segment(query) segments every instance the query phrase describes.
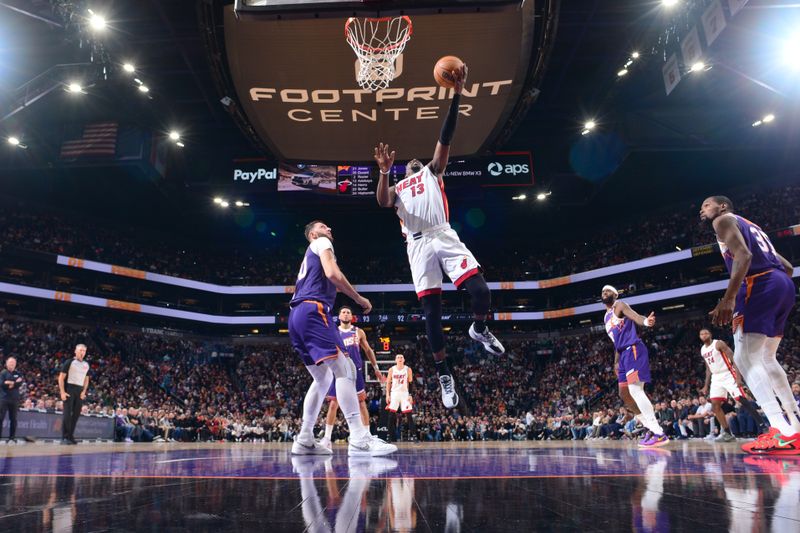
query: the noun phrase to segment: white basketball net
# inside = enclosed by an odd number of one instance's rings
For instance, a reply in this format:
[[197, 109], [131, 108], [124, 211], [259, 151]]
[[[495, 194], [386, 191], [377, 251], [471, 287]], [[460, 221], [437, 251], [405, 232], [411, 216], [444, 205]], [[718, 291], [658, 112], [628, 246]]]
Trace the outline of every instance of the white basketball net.
[[395, 61], [404, 49], [412, 33], [412, 25], [411, 20], [407, 15], [398, 17], [372, 18], [349, 18], [345, 25], [345, 33], [346, 39], [358, 58], [360, 67], [357, 76], [357, 81], [362, 89], [374, 91], [387, 87], [394, 78], [396, 65]]

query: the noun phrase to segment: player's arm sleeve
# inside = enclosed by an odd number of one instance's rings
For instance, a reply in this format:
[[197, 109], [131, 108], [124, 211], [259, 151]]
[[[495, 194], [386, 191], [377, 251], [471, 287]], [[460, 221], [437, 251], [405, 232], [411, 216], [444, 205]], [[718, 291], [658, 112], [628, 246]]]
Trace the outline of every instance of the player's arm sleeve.
[[449, 159], [449, 154], [450, 144], [454, 135], [458, 117], [460, 98], [460, 94], [455, 94], [451, 102], [451, 104], [442, 126], [439, 139], [437, 143], [432, 161], [429, 164], [429, 169], [435, 174], [440, 177], [443, 175]]

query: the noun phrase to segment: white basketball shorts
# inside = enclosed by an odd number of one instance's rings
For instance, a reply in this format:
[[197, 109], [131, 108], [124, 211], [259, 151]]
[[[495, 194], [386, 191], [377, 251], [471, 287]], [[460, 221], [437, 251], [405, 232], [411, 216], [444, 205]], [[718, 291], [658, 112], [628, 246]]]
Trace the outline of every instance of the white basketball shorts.
[[474, 256], [460, 240], [456, 232], [450, 228], [449, 224], [444, 224], [419, 233], [409, 235], [407, 241], [407, 252], [415, 290], [420, 298], [429, 294], [441, 293], [442, 284], [442, 270], [458, 288], [470, 277], [480, 272], [480, 266]]

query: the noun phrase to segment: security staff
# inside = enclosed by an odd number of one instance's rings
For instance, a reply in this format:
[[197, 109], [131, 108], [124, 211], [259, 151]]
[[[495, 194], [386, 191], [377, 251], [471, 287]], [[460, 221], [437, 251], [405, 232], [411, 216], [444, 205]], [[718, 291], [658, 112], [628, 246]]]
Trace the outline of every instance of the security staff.
[[8, 442], [14, 442], [17, 425], [17, 415], [21, 398], [19, 389], [24, 380], [16, 369], [17, 361], [15, 357], [11, 356], [6, 359], [5, 369], [0, 374], [0, 438], [2, 434], [2, 424], [8, 411], [10, 432]]
[[85, 398], [89, 382], [88, 372], [89, 364], [84, 361], [87, 349], [86, 345], [78, 344], [75, 348], [75, 357], [67, 361], [62, 365], [58, 377], [58, 383], [60, 391], [60, 396], [63, 403], [62, 444], [78, 444], [73, 435], [81, 412], [82, 402]]

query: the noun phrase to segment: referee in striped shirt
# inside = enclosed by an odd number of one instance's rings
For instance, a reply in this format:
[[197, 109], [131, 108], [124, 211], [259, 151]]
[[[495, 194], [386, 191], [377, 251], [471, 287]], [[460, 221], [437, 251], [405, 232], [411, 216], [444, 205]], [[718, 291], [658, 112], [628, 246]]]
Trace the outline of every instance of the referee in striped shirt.
[[62, 439], [61, 444], [72, 445], [77, 444], [73, 434], [81, 413], [82, 403], [86, 396], [89, 382], [89, 364], [84, 361], [87, 349], [86, 345], [78, 344], [75, 348], [75, 357], [67, 361], [62, 365], [58, 377], [58, 383], [63, 406]]

